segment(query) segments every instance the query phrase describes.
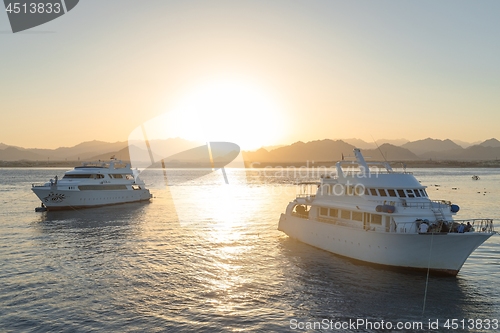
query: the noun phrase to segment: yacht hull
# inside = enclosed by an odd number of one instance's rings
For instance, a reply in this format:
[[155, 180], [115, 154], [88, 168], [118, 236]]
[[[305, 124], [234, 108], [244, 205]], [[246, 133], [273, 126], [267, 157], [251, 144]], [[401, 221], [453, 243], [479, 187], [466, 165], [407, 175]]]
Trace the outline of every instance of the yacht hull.
[[106, 191], [98, 190], [94, 191], [62, 190], [50, 187], [33, 187], [32, 190], [46, 207], [49, 211], [56, 210], [64, 210], [84, 208], [89, 208], [103, 206], [146, 201], [150, 201], [151, 197], [149, 190], [112, 190]]
[[425, 234], [411, 233], [395, 233], [381, 232], [332, 224], [286, 214], [281, 214], [278, 228], [290, 237], [318, 248], [343, 256], [365, 262], [406, 269], [419, 270], [430, 270], [431, 272], [456, 276], [463, 264], [472, 252], [490, 237], [494, 233], [429, 233]]

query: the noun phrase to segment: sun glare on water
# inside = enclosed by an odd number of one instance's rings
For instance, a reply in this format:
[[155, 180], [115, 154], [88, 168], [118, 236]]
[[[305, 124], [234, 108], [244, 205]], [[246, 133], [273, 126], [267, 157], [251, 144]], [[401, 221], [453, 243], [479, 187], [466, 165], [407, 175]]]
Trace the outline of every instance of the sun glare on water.
[[199, 86], [188, 93], [180, 100], [176, 109], [189, 122], [189, 126], [183, 126], [181, 137], [192, 141], [225, 141], [237, 144], [244, 150], [257, 149], [265, 145], [276, 144], [283, 134], [284, 124], [281, 108], [271, 96], [258, 86], [238, 81], [213, 81]]

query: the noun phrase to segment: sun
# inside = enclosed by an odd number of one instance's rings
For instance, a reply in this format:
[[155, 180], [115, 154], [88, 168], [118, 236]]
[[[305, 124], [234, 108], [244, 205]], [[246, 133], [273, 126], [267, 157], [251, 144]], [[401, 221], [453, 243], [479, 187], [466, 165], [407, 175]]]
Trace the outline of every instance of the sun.
[[197, 86], [182, 97], [177, 105], [176, 110], [188, 121], [189, 126], [182, 126], [182, 132], [180, 136], [188, 140], [209, 142], [210, 141], [225, 141], [237, 144], [244, 150], [258, 149], [263, 146], [277, 144], [284, 132], [285, 124], [282, 108], [265, 89], [251, 83], [234, 80], [220, 80], [205, 83]]

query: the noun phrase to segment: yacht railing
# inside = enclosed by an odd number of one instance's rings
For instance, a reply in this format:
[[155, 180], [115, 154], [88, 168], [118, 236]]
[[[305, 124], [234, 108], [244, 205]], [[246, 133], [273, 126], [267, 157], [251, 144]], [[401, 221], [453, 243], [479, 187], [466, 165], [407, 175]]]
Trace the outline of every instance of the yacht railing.
[[316, 195], [314, 194], [310, 194], [300, 193], [302, 194], [298, 194], [297, 193], [296, 198], [302, 198], [311, 199], [315, 198]]
[[451, 206], [451, 202], [443, 200], [419, 201], [408, 201], [403, 199], [397, 200], [373, 200], [378, 204], [385, 204], [390, 205], [398, 207], [410, 208], [429, 209], [437, 209], [448, 208]]
[[462, 224], [467, 224], [468, 221], [472, 226], [473, 231], [475, 232], [490, 233], [495, 232], [494, 228], [493, 219], [469, 219], [467, 220], [456, 220], [452, 221], [455, 223]]
[[[370, 169], [370, 174], [375, 177], [379, 174], [413, 174], [413, 172], [401, 171], [389, 171], [382, 169], [376, 170], [378, 169]], [[360, 175], [361, 173], [361, 171], [357, 170], [358, 171], [354, 171], [348, 170], [350, 171], [343, 171], [344, 176], [356, 177]]]
[[32, 183], [32, 187], [50, 187], [50, 184], [48, 185], [45, 184], [47, 183]]
[[[462, 230], [462, 233], [472, 232], [481, 233], [497, 233], [494, 229], [493, 219], [462, 219], [464, 220], [443, 221], [435, 222], [431, 222], [427, 233], [459, 233], [459, 226], [464, 224], [464, 229], [468, 222], [471, 226], [469, 231]], [[418, 233], [419, 223], [420, 222], [415, 221], [411, 222], [396, 222], [396, 233]]]

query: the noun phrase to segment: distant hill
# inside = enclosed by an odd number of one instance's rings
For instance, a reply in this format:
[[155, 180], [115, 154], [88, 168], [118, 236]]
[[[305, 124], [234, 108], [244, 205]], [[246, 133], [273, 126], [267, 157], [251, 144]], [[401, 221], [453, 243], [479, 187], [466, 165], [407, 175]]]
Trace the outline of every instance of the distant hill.
[[88, 160], [93, 156], [106, 153], [107, 152], [115, 152], [127, 147], [127, 142], [121, 142], [109, 143], [96, 140], [92, 141], [81, 143], [73, 147], [61, 147], [56, 149], [22, 148], [10, 146], [4, 149], [0, 149], [0, 160], [9, 161], [24, 160], [45, 161], [49, 160], [58, 161], [71, 160], [75, 161], [80, 160]]
[[53, 159], [57, 159], [64, 160], [62, 159], [73, 160], [88, 160], [94, 156], [98, 154], [103, 154], [109, 152], [114, 152], [122, 149], [127, 147], [127, 142], [120, 142], [110, 143], [94, 140], [95, 141], [84, 142], [72, 147], [61, 147], [54, 150], [43, 150], [43, 153], [50, 156], [52, 160]]
[[252, 162], [268, 162], [273, 160], [273, 158], [268, 150], [264, 149], [265, 148], [261, 148], [253, 152], [249, 151], [243, 151], [243, 157], [245, 161]]
[[31, 160], [47, 160], [47, 158], [42, 155], [23, 149], [18, 148], [9, 146], [6, 147], [8, 148], [0, 149], [0, 160], [5, 161], [10, 161]]
[[420, 159], [419, 157], [409, 150], [402, 147], [398, 147], [387, 143], [382, 145], [378, 149], [364, 150], [363, 155], [369, 156], [372, 160], [377, 161], [381, 161], [385, 160], [392, 161], [408, 161], [412, 160], [415, 161]]
[[422, 159], [443, 160], [471, 161], [490, 160], [495, 160], [500, 159], [500, 147], [486, 147], [479, 145], [475, 145], [464, 149], [456, 149], [447, 151], [437, 152], [430, 152], [420, 155], [419, 155]]
[[467, 153], [462, 155], [462, 160], [496, 160], [500, 159], [500, 147], [485, 147], [481, 145], [476, 145], [465, 149]]
[[387, 143], [392, 145], [395, 146], [400, 146], [410, 141], [403, 139], [395, 139], [391, 140], [387, 139], [381, 139], [377, 140], [374, 142], [367, 142], [363, 140], [354, 138], [350, 138], [352, 139], [343, 139], [341, 140], [356, 147], [360, 149], [374, 149], [378, 147], [376, 146], [380, 146]]
[[377, 145], [379, 145], [379, 146], [385, 143], [387, 143], [396, 146], [401, 146], [406, 143], [410, 141], [409, 140], [403, 139], [378, 139], [380, 140], [376, 140]]
[[487, 147], [500, 147], [500, 141], [494, 138], [487, 140], [479, 144], [480, 146]]
[[[27, 149], [4, 145], [6, 148], [0, 150], [0, 161], [15, 161], [20, 160], [43, 161], [86, 161], [109, 160], [114, 154], [117, 159], [130, 160], [130, 153], [127, 141], [110, 143], [94, 140], [95, 141], [84, 142], [72, 147], [62, 147], [55, 149]], [[154, 149], [154, 156], [155, 160], [167, 157], [180, 151], [192, 148], [199, 144], [182, 139], [176, 138], [165, 140], [151, 140], [150, 144]], [[141, 152], [135, 156], [144, 156], [146, 161], [150, 161], [149, 154], [144, 144], [144, 149], [133, 146], [133, 152]]]
[[496, 160], [500, 159], [500, 147], [495, 147], [476, 145], [466, 148], [464, 153], [461, 154], [459, 160]]
[[269, 152], [266, 150], [261, 149], [255, 152], [246, 152], [243, 156], [245, 161], [271, 163], [300, 163], [308, 161], [322, 162], [337, 161], [341, 159], [342, 155], [352, 152], [354, 146], [351, 145], [341, 140], [327, 140], [319, 140], [306, 143], [300, 141], [288, 146], [278, 148]]
[[364, 141], [364, 140], [353, 138], [349, 139], [343, 139], [341, 140], [351, 145], [360, 149], [372, 149], [376, 148], [376, 144], [374, 142], [370, 143]]
[[268, 151], [270, 151], [284, 146], [286, 145], [275, 145], [271, 146], [265, 146], [260, 148], [262, 148]]
[[449, 139], [443, 140], [428, 138], [427, 139], [419, 140], [403, 144], [400, 146], [409, 150], [415, 154], [418, 155], [430, 152], [440, 152], [457, 149], [463, 149], [463, 148]]
[[466, 142], [461, 140], [453, 139], [452, 141], [457, 144], [463, 148], [466, 148], [480, 143], [481, 142], [476, 142], [470, 143], [472, 142]]
[[[355, 147], [341, 140], [319, 140], [305, 143], [300, 141], [288, 146], [277, 149], [269, 152], [263, 149], [253, 152], [245, 152], [244, 157], [245, 161], [249, 162], [272, 163], [304, 163], [308, 161], [309, 163], [316, 162], [328, 162], [335, 163], [343, 158], [348, 159], [353, 156], [352, 152]], [[371, 149], [363, 150], [364, 155], [373, 160], [384, 160], [382, 153], [391, 160], [419, 160], [419, 157], [406, 149], [389, 144], [384, 144], [377, 149]]]
[[87, 160], [94, 161], [107, 161], [111, 159], [111, 158], [115, 158], [119, 160], [126, 161], [130, 161], [129, 147], [128, 146], [116, 152], [108, 152], [104, 154], [93, 156]]

